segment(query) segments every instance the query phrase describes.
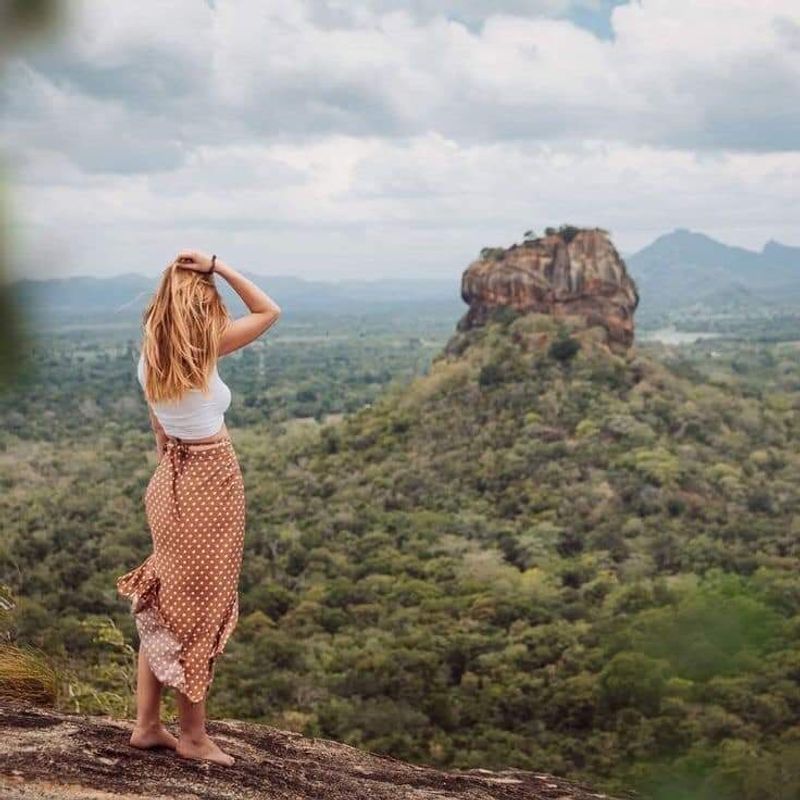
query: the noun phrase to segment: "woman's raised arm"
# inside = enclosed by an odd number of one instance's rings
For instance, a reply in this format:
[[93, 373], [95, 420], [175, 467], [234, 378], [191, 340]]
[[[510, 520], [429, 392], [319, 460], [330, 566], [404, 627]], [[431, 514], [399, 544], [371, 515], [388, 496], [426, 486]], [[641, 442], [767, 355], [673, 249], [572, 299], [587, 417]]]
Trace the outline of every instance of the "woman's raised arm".
[[260, 336], [277, 321], [281, 314], [281, 308], [272, 298], [251, 281], [229, 265], [217, 259], [215, 263], [215, 273], [223, 277], [239, 295], [251, 313], [233, 321], [224, 331], [219, 344], [219, 356], [225, 355], [248, 344]]
[[[273, 299], [251, 281], [219, 258], [214, 259], [214, 272], [224, 278], [241, 298], [251, 313], [234, 321], [227, 326], [220, 339], [218, 355], [223, 356], [250, 343], [275, 323], [281, 314], [281, 309]], [[212, 258], [202, 253], [190, 250], [182, 250], [175, 259], [178, 266], [202, 272], [209, 272], [212, 265]]]

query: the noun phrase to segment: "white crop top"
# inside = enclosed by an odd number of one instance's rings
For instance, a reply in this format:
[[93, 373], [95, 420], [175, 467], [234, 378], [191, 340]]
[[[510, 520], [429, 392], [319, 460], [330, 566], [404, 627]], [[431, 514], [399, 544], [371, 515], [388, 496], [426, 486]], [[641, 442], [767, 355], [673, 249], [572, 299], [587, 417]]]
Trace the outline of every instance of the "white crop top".
[[[156, 417], [168, 435], [187, 440], [206, 438], [218, 432], [223, 426], [225, 412], [231, 404], [231, 393], [229, 387], [222, 380], [215, 364], [209, 382], [210, 393], [206, 394], [199, 388], [189, 389], [179, 401], [149, 403]], [[145, 385], [144, 376], [144, 359], [142, 354], [139, 359], [137, 370], [138, 379], [143, 390]]]

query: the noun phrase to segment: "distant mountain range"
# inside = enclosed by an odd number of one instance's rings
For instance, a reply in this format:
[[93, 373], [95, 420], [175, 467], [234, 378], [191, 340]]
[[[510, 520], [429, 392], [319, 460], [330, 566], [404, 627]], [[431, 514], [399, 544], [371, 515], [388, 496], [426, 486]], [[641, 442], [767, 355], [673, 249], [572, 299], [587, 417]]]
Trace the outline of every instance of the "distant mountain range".
[[[680, 228], [661, 236], [624, 260], [637, 285], [641, 299], [636, 314], [638, 324], [653, 323], [668, 314], [695, 309], [712, 313], [773, 308], [780, 311], [800, 304], [800, 248], [769, 241], [760, 252], [727, 245], [704, 234]], [[443, 315], [445, 319], [460, 317], [465, 308], [460, 296], [460, 274], [447, 278], [403, 278], [329, 281], [309, 280], [287, 275], [269, 276], [245, 273], [250, 279], [270, 292], [281, 304], [288, 319], [331, 314], [382, 315], [412, 307]], [[108, 278], [84, 276], [40, 280], [22, 279], [11, 284], [17, 297], [44, 323], [76, 322], [90, 319], [94, 322], [132, 322], [139, 319], [156, 281], [152, 276], [128, 273]], [[220, 280], [221, 290], [231, 312], [238, 315], [245, 309], [241, 301], [225, 282]]]
[[[463, 303], [451, 279], [416, 279], [344, 280], [337, 282], [318, 281], [283, 275], [269, 276], [242, 271], [245, 276], [271, 294], [282, 307], [285, 318], [299, 319], [323, 315], [384, 315], [412, 308], [442, 313], [450, 320], [463, 311]], [[107, 278], [80, 276], [42, 280], [22, 279], [11, 284], [15, 295], [30, 311], [33, 316], [45, 325], [90, 320], [94, 322], [132, 322], [140, 318], [156, 284], [156, 278], [135, 273], [128, 273]], [[218, 279], [217, 283], [230, 312], [238, 316], [246, 310], [242, 301], [224, 280]]]
[[770, 240], [760, 252], [724, 244], [702, 233], [679, 228], [658, 238], [649, 245], [625, 259], [629, 270], [637, 284], [641, 299], [636, 318], [641, 322], [650, 316], [697, 307], [712, 312], [744, 310], [768, 307], [783, 310], [800, 304], [800, 247], [792, 247]]

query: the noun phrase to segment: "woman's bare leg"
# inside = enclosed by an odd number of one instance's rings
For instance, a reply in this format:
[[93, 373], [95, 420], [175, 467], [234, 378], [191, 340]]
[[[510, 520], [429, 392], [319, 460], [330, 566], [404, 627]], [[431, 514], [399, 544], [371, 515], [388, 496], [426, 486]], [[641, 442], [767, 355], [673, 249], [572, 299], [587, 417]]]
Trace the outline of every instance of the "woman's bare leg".
[[210, 738], [205, 729], [206, 715], [205, 701], [192, 702], [181, 691], [176, 691], [176, 695], [180, 721], [180, 737], [175, 751], [182, 757], [208, 760], [227, 766], [233, 765], [235, 759], [221, 749]]
[[162, 724], [160, 718], [160, 710], [162, 691], [162, 685], [151, 670], [143, 651], [140, 646], [137, 668], [137, 718], [130, 742], [132, 746], [144, 749], [160, 746], [175, 749], [178, 741]]

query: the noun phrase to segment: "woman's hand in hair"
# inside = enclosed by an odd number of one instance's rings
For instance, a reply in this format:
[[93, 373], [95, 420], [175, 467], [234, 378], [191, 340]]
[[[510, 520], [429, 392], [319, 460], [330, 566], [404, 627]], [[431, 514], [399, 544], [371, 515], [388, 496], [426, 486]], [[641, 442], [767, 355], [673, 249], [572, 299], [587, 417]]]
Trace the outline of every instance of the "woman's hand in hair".
[[179, 267], [205, 273], [210, 271], [212, 266], [211, 257], [199, 252], [190, 250], [181, 250], [178, 254], [175, 260], [176, 265]]

